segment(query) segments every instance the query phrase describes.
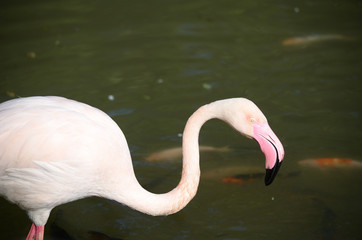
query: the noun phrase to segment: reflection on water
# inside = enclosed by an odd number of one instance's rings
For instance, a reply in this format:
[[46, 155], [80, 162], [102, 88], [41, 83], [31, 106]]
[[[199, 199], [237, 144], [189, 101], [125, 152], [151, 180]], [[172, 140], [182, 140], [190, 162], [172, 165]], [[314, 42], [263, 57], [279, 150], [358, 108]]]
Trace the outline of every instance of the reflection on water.
[[[136, 173], [141, 183], [149, 190], [155, 192], [170, 191], [177, 183], [180, 176], [180, 162], [148, 162], [144, 160], [150, 153], [179, 146], [181, 141], [179, 136], [189, 115], [199, 106], [217, 99], [233, 97], [246, 97], [252, 99], [263, 111], [286, 149], [286, 157], [280, 172], [280, 176], [268, 189], [257, 178], [244, 184], [226, 183], [208, 176], [218, 170], [228, 169], [233, 177], [244, 174], [229, 170], [250, 166], [250, 170], [263, 168], [262, 154], [255, 143], [237, 135], [227, 125], [211, 120], [201, 131], [200, 144], [216, 147], [229, 146], [233, 151], [214, 154], [206, 153], [201, 156], [202, 179], [197, 196], [183, 211], [169, 217], [151, 217], [134, 211], [108, 200], [95, 198], [84, 199], [58, 207], [52, 212], [49, 225], [55, 224], [74, 239], [91, 239], [89, 231], [123, 239], [295, 239], [357, 239], [362, 234], [360, 217], [362, 194], [360, 190], [361, 176], [359, 169], [321, 169], [304, 167], [297, 164], [299, 160], [314, 158], [347, 158], [362, 162], [361, 139], [361, 31], [360, 20], [361, 3], [354, 1], [309, 1], [301, 2], [279, 1], [141, 1], [133, 2], [113, 1], [109, 2], [95, 1], [50, 2], [40, 0], [29, 3], [25, 1], [0, 2], [0, 52], [0, 101], [19, 96], [42, 95], [60, 95], [86, 102], [105, 111], [119, 124], [126, 136], [132, 152]], [[4, 239], [24, 239], [30, 225], [25, 213], [1, 199], [0, 204], [1, 233]], [[300, 38], [312, 44], [283, 45], [283, 40]], [[46, 228], [46, 238], [51, 239], [51, 231]], [[335, 36], [345, 36], [353, 40], [342, 39]]]

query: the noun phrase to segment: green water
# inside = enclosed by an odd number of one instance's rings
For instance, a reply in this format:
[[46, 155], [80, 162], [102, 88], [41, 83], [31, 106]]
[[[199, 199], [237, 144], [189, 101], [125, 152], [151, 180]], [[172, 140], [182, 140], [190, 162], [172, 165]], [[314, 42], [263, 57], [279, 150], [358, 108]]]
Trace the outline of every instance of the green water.
[[[285, 147], [286, 155], [280, 174], [271, 186], [265, 187], [261, 178], [246, 184], [225, 184], [219, 179], [201, 178], [199, 192], [187, 207], [177, 214], [166, 217], [151, 217], [104, 199], [90, 198], [60, 206], [53, 210], [46, 228], [45, 239], [59, 239], [61, 230], [69, 235], [68, 239], [92, 239], [87, 231], [97, 231], [116, 238], [127, 239], [218, 239], [222, 240], [251, 239], [359, 239], [362, 235], [361, 225], [362, 177], [360, 169], [340, 169], [324, 170], [300, 167], [297, 162], [305, 158], [322, 157], [344, 157], [362, 161], [361, 101], [362, 37], [362, 4], [358, 1], [175, 1], [1, 1], [0, 6], [0, 102], [16, 96], [59, 95], [85, 102], [104, 110], [119, 124], [126, 136], [132, 152], [135, 170], [140, 182], [150, 191], [161, 193], [171, 189], [179, 182], [181, 163], [148, 163], [143, 159], [152, 152], [181, 145], [179, 136], [189, 115], [199, 106], [214, 100], [233, 97], [246, 97], [254, 101], [263, 111]], [[233, 151], [225, 153], [203, 154], [201, 158], [201, 173], [224, 167], [242, 166], [263, 167], [263, 157], [256, 143], [240, 136], [225, 124], [214, 120], [203, 126], [200, 137], [200, 144], [220, 147], [229, 146]], [[0, 223], [1, 239], [25, 239], [30, 223], [26, 214], [13, 205], [0, 198]], [[282, 41], [290, 37], [324, 36], [334, 34], [342, 35], [345, 39], [329, 39], [291, 46], [282, 45]]]

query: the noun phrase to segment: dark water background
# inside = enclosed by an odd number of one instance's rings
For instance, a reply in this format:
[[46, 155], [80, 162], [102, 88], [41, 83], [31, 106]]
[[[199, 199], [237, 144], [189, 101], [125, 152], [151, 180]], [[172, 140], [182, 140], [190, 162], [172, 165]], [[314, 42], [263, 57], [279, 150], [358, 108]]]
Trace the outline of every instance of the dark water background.
[[[322, 157], [344, 157], [362, 161], [361, 132], [362, 6], [361, 1], [208, 1], [204, 0], [190, 1], [48, 1], [1, 1], [0, 9], [0, 102], [18, 96], [59, 95], [85, 102], [110, 114], [123, 130], [131, 148], [135, 169], [140, 182], [151, 192], [167, 192], [176, 185], [180, 176], [180, 163], [148, 163], [143, 159], [152, 152], [181, 145], [179, 136], [189, 115], [199, 106], [214, 100], [233, 97], [246, 97], [253, 100], [263, 111], [285, 147], [286, 157], [279, 176], [271, 186], [265, 187], [261, 178], [243, 185], [222, 183], [219, 179], [202, 179], [197, 196], [187, 207], [177, 214], [166, 217], [150, 217], [105, 199], [89, 198], [60, 206], [53, 210], [47, 225], [45, 239], [54, 239], [61, 235], [57, 229], [67, 233], [70, 239], [94, 239], [89, 236], [88, 231], [96, 231], [120, 239], [219, 239], [223, 240], [252, 239], [361, 239], [362, 173], [360, 169], [334, 169], [324, 170], [300, 167], [297, 162], [305, 158]], [[202, 130], [199, 143], [216, 147], [229, 146], [233, 151], [225, 153], [203, 154], [201, 160], [201, 173], [224, 167], [242, 166], [263, 167], [263, 157], [256, 143], [238, 135], [228, 126], [218, 121], [210, 121]], [[24, 239], [31, 223], [24, 212], [0, 198], [0, 223], [1, 239]], [[287, 47], [281, 43], [287, 38], [315, 36], [317, 41]], [[343, 39], [322, 39], [337, 34]]]

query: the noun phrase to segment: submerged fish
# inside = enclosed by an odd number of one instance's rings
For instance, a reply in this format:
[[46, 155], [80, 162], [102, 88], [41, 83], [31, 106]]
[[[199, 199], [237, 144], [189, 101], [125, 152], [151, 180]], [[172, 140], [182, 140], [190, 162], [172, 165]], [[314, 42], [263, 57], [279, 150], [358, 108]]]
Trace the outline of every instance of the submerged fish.
[[218, 180], [232, 176], [243, 175], [247, 175], [251, 173], [258, 174], [265, 174], [265, 170], [263, 168], [255, 166], [248, 166], [242, 165], [244, 166], [236, 165], [238, 166], [233, 166], [221, 167], [213, 169], [205, 170], [202, 172], [201, 177], [206, 180]]
[[343, 158], [316, 158], [312, 159], [308, 159], [299, 161], [300, 166], [305, 166], [317, 168], [362, 168], [362, 162], [361, 162], [354, 160]]
[[239, 174], [234, 176], [226, 177], [222, 178], [221, 181], [225, 183], [233, 183], [244, 184], [244, 183], [252, 181], [257, 179], [261, 179], [263, 178], [265, 174], [263, 173], [252, 173], [248, 174]]
[[307, 36], [299, 37], [288, 38], [283, 41], [282, 40], [282, 45], [286, 46], [297, 45], [304, 45], [313, 43], [318, 42], [332, 40], [354, 40], [353, 38], [338, 34], [328, 34], [326, 35], [311, 35]]
[[[254, 171], [256, 172], [248, 173], [243, 173], [225, 177], [221, 178], [221, 181], [224, 183], [228, 183], [245, 184], [249, 183], [255, 180], [261, 179], [263, 178], [265, 174], [259, 171]], [[289, 178], [290, 177], [295, 177], [300, 175], [300, 171], [293, 171], [295, 172], [290, 172], [281, 176]]]
[[[182, 154], [182, 148], [180, 147], [175, 147], [150, 154], [149, 156], [145, 158], [146, 160], [151, 162], [164, 161], [173, 161], [178, 159], [181, 158]], [[200, 145], [199, 150], [203, 152], [229, 152], [231, 151], [229, 147], [219, 147], [205, 146], [201, 146]]]

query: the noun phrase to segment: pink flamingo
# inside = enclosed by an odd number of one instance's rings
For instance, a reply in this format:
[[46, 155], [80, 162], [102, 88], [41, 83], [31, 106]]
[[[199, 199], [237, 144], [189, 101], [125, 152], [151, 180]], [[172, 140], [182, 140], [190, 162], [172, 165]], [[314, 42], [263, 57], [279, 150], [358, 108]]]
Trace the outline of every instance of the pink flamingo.
[[284, 156], [284, 150], [282, 144], [268, 125], [266, 118], [256, 105], [249, 100], [242, 98], [229, 99], [216, 101], [201, 107], [188, 119], [183, 135], [183, 166], [181, 179], [177, 187], [167, 193], [161, 194], [154, 194], [144, 189], [138, 182], [135, 176], [129, 149], [125, 137], [116, 123], [105, 113], [86, 104], [60, 97], [30, 97], [14, 99], [0, 104], [0, 194], [26, 211], [33, 223], [26, 239], [43, 240], [44, 227], [52, 209], [61, 204], [90, 196], [96, 196], [112, 199], [139, 211], [151, 215], [167, 215], [177, 212], [186, 206], [196, 193], [200, 177], [198, 135], [202, 126], [208, 119], [217, 118], [229, 123], [236, 131], [247, 137], [256, 139], [265, 155], [266, 159], [266, 170], [265, 185], [270, 184], [273, 180]]

